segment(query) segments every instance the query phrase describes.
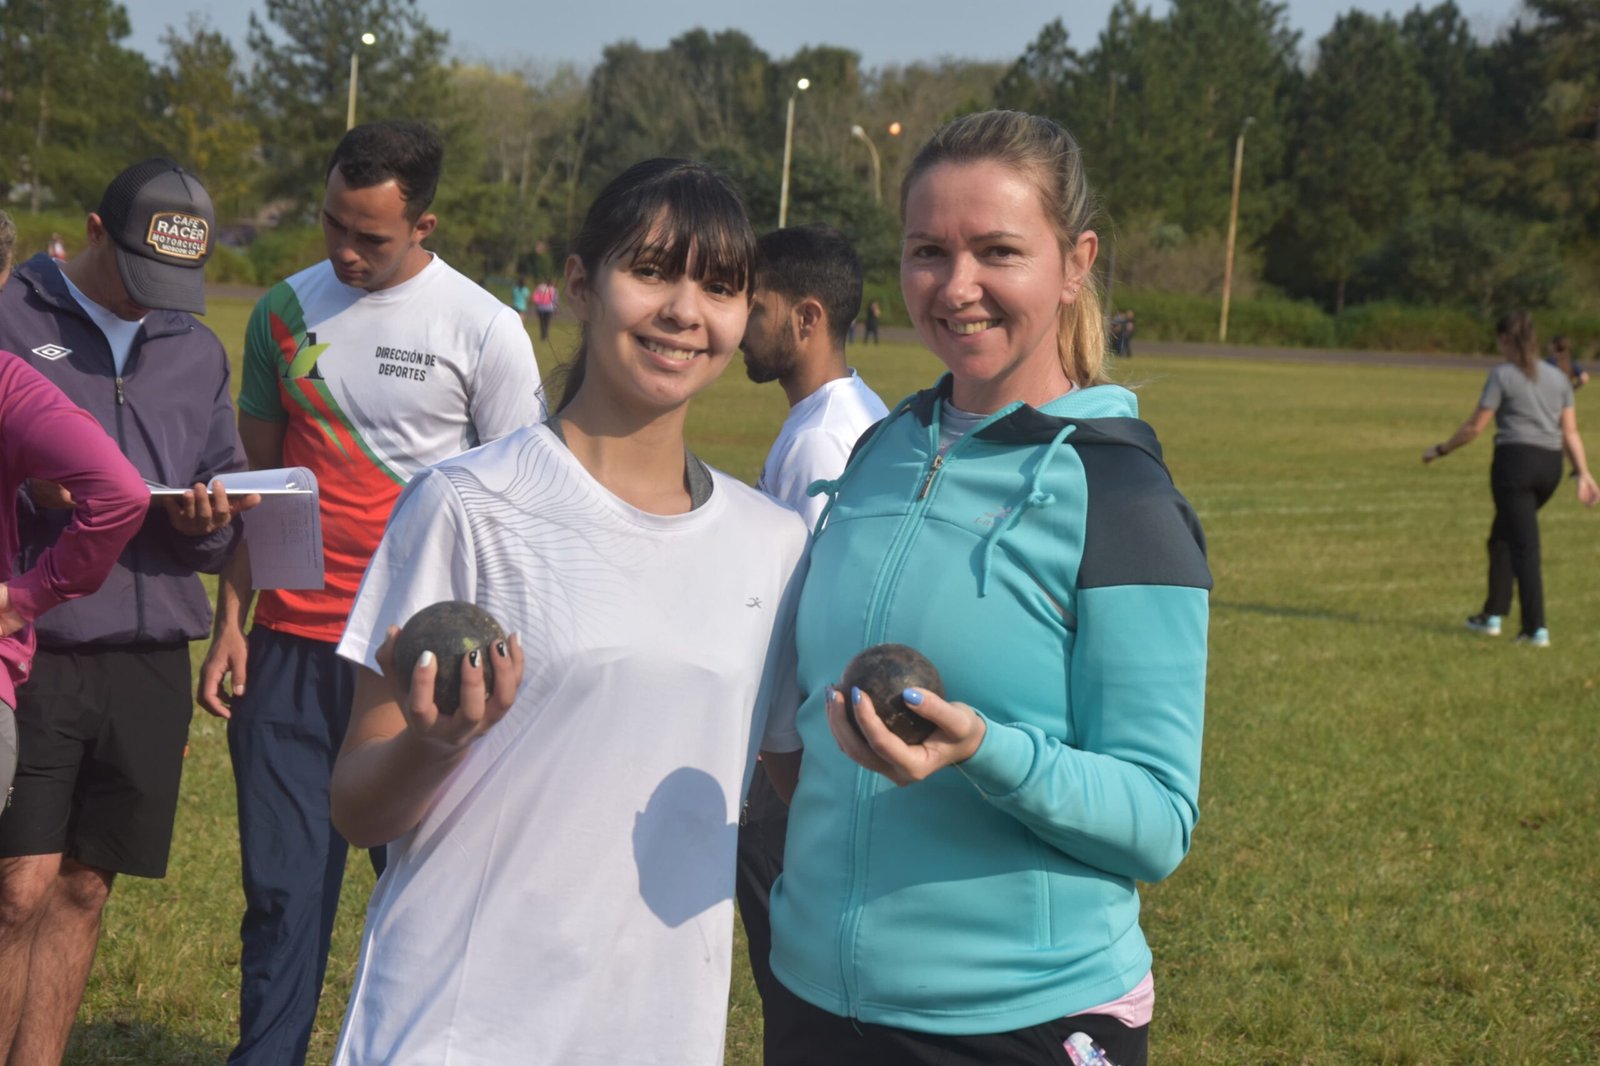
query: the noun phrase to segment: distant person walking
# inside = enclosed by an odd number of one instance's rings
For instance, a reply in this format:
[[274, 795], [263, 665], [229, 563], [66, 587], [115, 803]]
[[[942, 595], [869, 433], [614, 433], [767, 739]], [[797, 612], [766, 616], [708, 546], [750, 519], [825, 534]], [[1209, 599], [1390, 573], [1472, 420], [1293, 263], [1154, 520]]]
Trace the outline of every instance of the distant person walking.
[[523, 277], [518, 276], [511, 292], [511, 306], [518, 314], [521, 319], [525, 322], [527, 318], [530, 295], [530, 291]]
[[1136, 321], [1135, 312], [1130, 309], [1113, 315], [1111, 322], [1111, 329], [1114, 353], [1120, 358], [1131, 358], [1133, 354], [1132, 347], [1132, 339], [1136, 329]]
[[1563, 335], [1555, 335], [1551, 341], [1551, 353], [1546, 361], [1566, 375], [1574, 390], [1588, 383], [1590, 375], [1574, 360], [1569, 339]]
[[49, 258], [57, 262], [65, 262], [67, 258], [66, 246], [59, 232], [53, 232], [47, 246], [47, 253]]
[[1600, 488], [1591, 476], [1576, 422], [1572, 386], [1565, 374], [1540, 359], [1533, 323], [1526, 311], [1502, 317], [1497, 327], [1499, 349], [1505, 360], [1490, 372], [1477, 407], [1448, 440], [1427, 449], [1421, 458], [1427, 464], [1473, 441], [1493, 419], [1496, 424], [1495, 448], [1491, 469], [1491, 490], [1496, 508], [1488, 542], [1488, 593], [1481, 611], [1465, 620], [1468, 628], [1491, 637], [1500, 635], [1502, 617], [1510, 612], [1513, 583], [1518, 590], [1521, 614], [1518, 641], [1534, 647], [1549, 647], [1550, 638], [1545, 619], [1537, 513], [1561, 483], [1563, 449], [1574, 466], [1579, 501], [1590, 507], [1600, 500]]
[[548, 340], [550, 324], [558, 306], [558, 290], [552, 282], [546, 279], [534, 290], [533, 297], [534, 307], [539, 321], [541, 341]]
[[869, 342], [875, 344], [881, 343], [879, 332], [881, 317], [881, 304], [875, 299], [868, 303], [865, 320], [864, 335], [864, 342]]

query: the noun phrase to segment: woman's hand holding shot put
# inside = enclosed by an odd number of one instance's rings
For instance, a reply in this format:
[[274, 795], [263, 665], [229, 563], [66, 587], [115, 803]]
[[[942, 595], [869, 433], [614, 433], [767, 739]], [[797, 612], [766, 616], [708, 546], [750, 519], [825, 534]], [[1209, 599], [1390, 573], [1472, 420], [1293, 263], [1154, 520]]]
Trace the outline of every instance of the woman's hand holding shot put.
[[[828, 722], [837, 745], [851, 760], [903, 786], [922, 780], [945, 767], [963, 762], [977, 751], [988, 729], [982, 717], [967, 704], [950, 702], [925, 689], [906, 689], [906, 702], [915, 707], [916, 713], [937, 727], [922, 744], [908, 744], [884, 725], [866, 692], [857, 692], [854, 711], [846, 704], [851, 693], [831, 685], [826, 694]], [[852, 712], [861, 732], [852, 726]]]
[[[522, 679], [523, 655], [517, 635], [462, 656], [459, 708], [453, 713], [443, 713], [436, 704], [435, 681], [439, 668], [432, 652], [424, 652], [408, 679], [396, 676], [395, 649], [400, 629], [390, 625], [387, 639], [376, 655], [387, 679], [392, 677], [396, 701], [403, 713], [409, 736], [437, 754], [453, 758], [465, 751], [466, 747], [500, 720], [510, 708]], [[492, 658], [492, 685], [485, 682], [485, 656]]]
[[[452, 714], [441, 714], [435, 702], [434, 683], [439, 666], [430, 652], [422, 657], [408, 679], [395, 677], [395, 646], [400, 628], [390, 625], [386, 641], [375, 657], [386, 672], [381, 676], [364, 667], [358, 676], [350, 726], [331, 781], [333, 823], [353, 846], [368, 847], [390, 842], [416, 826], [440, 785], [465, 756], [472, 743], [502, 719], [514, 701], [523, 676], [524, 658], [517, 634], [467, 656], [462, 664], [459, 708]], [[485, 684], [484, 654], [493, 662], [493, 684]]]

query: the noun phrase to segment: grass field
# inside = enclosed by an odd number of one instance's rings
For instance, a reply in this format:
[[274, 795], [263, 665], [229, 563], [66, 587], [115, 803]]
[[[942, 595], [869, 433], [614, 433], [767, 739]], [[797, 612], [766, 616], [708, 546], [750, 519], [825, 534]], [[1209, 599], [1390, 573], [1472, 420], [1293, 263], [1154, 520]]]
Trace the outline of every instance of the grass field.
[[[1475, 402], [1482, 372], [1138, 358], [1121, 375], [1139, 386], [1143, 413], [1160, 431], [1172, 472], [1205, 521], [1215, 579], [1202, 815], [1188, 860], [1168, 882], [1145, 890], [1145, 927], [1155, 952], [1158, 1003], [1152, 1055], [1156, 1063], [1313, 1066], [1361, 1063], [1594, 1063], [1600, 1060], [1600, 589], [1593, 574], [1600, 515], [1583, 513], [1566, 489], [1542, 514], [1552, 648], [1542, 652], [1468, 634], [1460, 620], [1480, 606], [1488, 516], [1488, 441], [1426, 469], [1419, 453], [1454, 428]], [[120, 882], [106, 913], [104, 938], [68, 1060], [82, 1065], [216, 1063], [230, 1044], [236, 1017], [238, 890], [232, 787], [221, 723], [196, 717], [169, 878]], [[749, 385], [736, 365], [693, 410], [691, 443], [710, 462], [751, 481], [785, 410], [779, 389]], [[353, 859], [312, 1061], [329, 1057], [353, 966], [370, 869]], [[856, 364], [889, 401], [933, 379], [938, 364], [912, 347], [886, 345], [861, 352]], [[759, 1006], [740, 958], [729, 1025], [728, 1062], [759, 1063]], [[237, 353], [247, 305], [214, 299], [210, 322]]]

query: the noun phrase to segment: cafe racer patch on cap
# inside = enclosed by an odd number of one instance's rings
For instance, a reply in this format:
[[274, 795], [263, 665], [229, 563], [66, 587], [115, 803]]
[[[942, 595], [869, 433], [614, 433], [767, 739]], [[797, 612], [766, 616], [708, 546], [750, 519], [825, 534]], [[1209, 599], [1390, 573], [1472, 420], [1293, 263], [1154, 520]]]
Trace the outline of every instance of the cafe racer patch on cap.
[[210, 230], [207, 220], [196, 215], [166, 210], [151, 216], [145, 242], [159, 255], [188, 262], [196, 262], [205, 259], [209, 248]]

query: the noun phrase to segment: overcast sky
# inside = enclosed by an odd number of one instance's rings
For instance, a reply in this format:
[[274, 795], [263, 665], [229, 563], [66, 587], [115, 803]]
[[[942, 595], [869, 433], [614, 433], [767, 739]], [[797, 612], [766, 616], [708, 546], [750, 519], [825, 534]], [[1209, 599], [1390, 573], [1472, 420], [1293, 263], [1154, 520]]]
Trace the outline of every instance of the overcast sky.
[[[741, 29], [773, 58], [784, 58], [805, 45], [829, 44], [856, 50], [868, 68], [947, 56], [1004, 62], [1016, 58], [1051, 18], [1062, 17], [1077, 48], [1088, 49], [1103, 27], [1113, 0], [994, 0], [975, 4], [974, 0], [809, 0], [774, 3], [763, 0], [562, 0], [419, 0], [419, 9], [432, 25], [449, 32], [451, 53], [465, 59], [503, 64], [572, 62], [586, 68], [597, 62], [603, 46], [628, 37], [649, 48], [659, 48], [689, 28]], [[130, 44], [154, 59], [161, 59], [160, 38], [169, 26], [184, 27], [193, 13], [231, 37], [246, 62], [244, 43], [249, 11], [265, 9], [258, 0], [124, 0], [134, 29]], [[1398, 15], [1416, 5], [1415, 0], [1287, 0], [1291, 24], [1302, 33], [1303, 50], [1330, 28], [1336, 15], [1351, 8]], [[1519, 0], [1456, 0], [1480, 38], [1492, 37], [1519, 10]], [[1164, 0], [1149, 3], [1159, 13], [1168, 7]]]

